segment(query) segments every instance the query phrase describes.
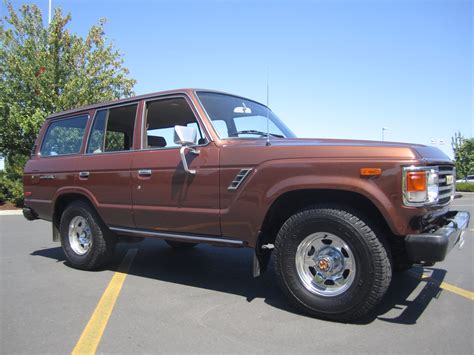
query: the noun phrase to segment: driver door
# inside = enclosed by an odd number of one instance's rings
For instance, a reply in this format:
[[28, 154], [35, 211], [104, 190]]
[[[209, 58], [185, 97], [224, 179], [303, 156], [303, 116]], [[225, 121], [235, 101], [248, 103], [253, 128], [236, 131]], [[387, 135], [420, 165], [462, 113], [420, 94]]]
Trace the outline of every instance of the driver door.
[[[134, 153], [132, 164], [132, 196], [134, 221], [137, 228], [149, 230], [190, 234], [221, 235], [219, 216], [219, 152], [217, 147], [206, 138], [186, 97], [182, 96], [174, 96], [145, 102], [143, 121], [143, 138], [142, 149]], [[191, 174], [185, 171], [180, 155], [181, 146], [174, 143], [174, 129], [175, 125], [193, 127], [197, 130], [198, 138], [196, 148], [200, 154], [195, 154], [188, 150], [185, 156], [190, 169], [196, 170], [196, 174]]]

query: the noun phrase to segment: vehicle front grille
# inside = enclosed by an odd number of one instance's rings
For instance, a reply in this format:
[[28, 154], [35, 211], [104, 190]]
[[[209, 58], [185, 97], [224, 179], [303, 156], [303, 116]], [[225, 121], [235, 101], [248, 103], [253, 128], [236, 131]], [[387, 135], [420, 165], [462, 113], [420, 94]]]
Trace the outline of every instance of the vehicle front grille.
[[[449, 203], [452, 199], [454, 195], [455, 191], [455, 170], [453, 166], [439, 166], [439, 180], [438, 184], [439, 188], [439, 193], [438, 204], [443, 205]], [[449, 175], [450, 176], [451, 182], [449, 185], [447, 181]]]

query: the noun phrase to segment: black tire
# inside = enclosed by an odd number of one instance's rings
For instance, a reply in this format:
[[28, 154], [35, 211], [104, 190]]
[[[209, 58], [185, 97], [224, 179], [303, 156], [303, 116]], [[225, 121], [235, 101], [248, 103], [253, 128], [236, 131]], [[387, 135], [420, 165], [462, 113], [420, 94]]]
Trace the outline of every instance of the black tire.
[[[107, 263], [113, 254], [116, 242], [114, 237], [103, 223], [93, 208], [85, 202], [81, 201], [76, 201], [68, 205], [62, 214], [60, 222], [60, 234], [62, 247], [68, 262], [72, 267], [84, 270], [95, 270]], [[69, 231], [70, 225], [74, 218], [81, 218], [86, 221], [89, 228], [91, 241], [89, 249], [82, 254], [75, 251], [74, 247], [71, 243], [69, 236]]]
[[197, 246], [199, 244], [197, 243], [192, 243], [177, 241], [169, 240], [165, 240], [165, 241], [168, 245], [174, 249], [181, 250], [188, 250], [193, 248]]
[[[377, 305], [388, 289], [392, 276], [391, 261], [381, 236], [377, 237], [373, 231], [363, 220], [344, 210], [334, 207], [317, 206], [300, 211], [288, 219], [281, 228], [275, 241], [274, 264], [275, 272], [281, 287], [286, 295], [295, 306], [305, 313], [319, 318], [340, 321], [352, 321], [365, 315]], [[299, 276], [296, 264], [298, 245], [309, 236], [317, 232], [328, 233], [335, 236], [341, 240], [350, 248], [356, 267], [353, 273], [352, 280], [347, 289], [341, 289], [342, 294], [332, 295], [322, 295], [310, 291]], [[312, 257], [311, 253], [306, 255]]]

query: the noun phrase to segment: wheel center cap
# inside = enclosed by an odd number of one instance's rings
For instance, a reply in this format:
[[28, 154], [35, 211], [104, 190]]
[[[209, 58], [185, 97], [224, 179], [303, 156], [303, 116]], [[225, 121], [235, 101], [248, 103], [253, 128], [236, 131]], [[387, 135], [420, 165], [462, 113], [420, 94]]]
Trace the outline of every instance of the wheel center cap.
[[323, 258], [318, 261], [318, 267], [321, 271], [326, 272], [331, 269], [331, 264], [328, 258]]

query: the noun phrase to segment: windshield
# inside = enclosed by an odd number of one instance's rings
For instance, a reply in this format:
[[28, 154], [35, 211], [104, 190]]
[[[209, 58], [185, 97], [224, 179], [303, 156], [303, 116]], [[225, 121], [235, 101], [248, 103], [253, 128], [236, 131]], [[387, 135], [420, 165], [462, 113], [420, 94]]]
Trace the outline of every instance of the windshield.
[[198, 92], [197, 94], [208, 115], [221, 138], [246, 138], [267, 137], [267, 130], [271, 137], [286, 138], [295, 138], [294, 133], [270, 110], [265, 106], [252, 101], [237, 97], [224, 94], [208, 92]]

